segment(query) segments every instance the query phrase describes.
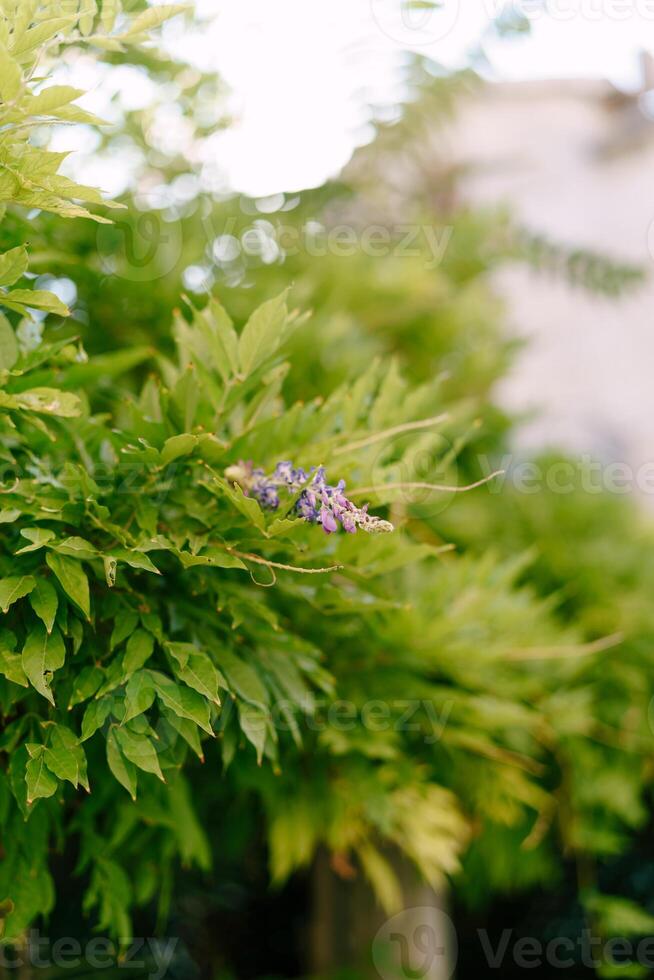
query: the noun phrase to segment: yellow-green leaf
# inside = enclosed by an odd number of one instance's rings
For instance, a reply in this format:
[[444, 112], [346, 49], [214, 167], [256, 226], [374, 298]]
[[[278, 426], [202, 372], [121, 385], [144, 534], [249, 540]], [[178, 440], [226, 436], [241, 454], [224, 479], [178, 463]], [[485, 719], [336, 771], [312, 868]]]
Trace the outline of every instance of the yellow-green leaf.
[[78, 560], [55, 552], [47, 552], [46, 562], [57, 578], [65, 592], [84, 614], [90, 620], [90, 601], [88, 581], [86, 574]]
[[148, 631], [138, 628], [130, 637], [127, 643], [126, 651], [123, 662], [123, 667], [126, 674], [130, 674], [142, 668], [152, 654], [154, 643], [154, 638]]
[[10, 103], [15, 101], [20, 93], [23, 81], [23, 74], [21, 69], [17, 62], [10, 56], [5, 46], [0, 44], [0, 98], [3, 103]]
[[36, 587], [36, 579], [30, 575], [22, 576], [10, 576], [0, 580], [0, 607], [5, 614], [12, 604], [19, 599], [29, 594]]
[[251, 316], [247, 322], [239, 339], [238, 351], [241, 372], [246, 375], [250, 373], [275, 351], [279, 344], [287, 316], [286, 297], [288, 290], [284, 290], [280, 295], [262, 304]]
[[63, 666], [65, 659], [65, 649], [64, 642], [59, 630], [55, 627], [52, 633], [48, 634], [43, 624], [38, 623], [32, 630], [28, 636], [21, 657], [22, 665], [26, 675], [35, 689], [54, 705], [54, 700], [50, 687], [50, 679], [53, 672]]
[[42, 387], [22, 392], [12, 396], [18, 409], [65, 418], [74, 418], [81, 416], [81, 404], [78, 396], [70, 392], [65, 392], [54, 389]]
[[125, 757], [140, 769], [153, 774], [165, 782], [160, 766], [157, 754], [152, 741], [146, 735], [133, 732], [126, 728], [118, 728], [116, 734], [119, 744]]
[[0, 313], [0, 370], [10, 370], [14, 365], [18, 359], [19, 351], [15, 334], [11, 325], [4, 314]]
[[28, 259], [26, 250], [23, 246], [19, 246], [1, 254], [0, 255], [0, 286], [7, 286], [12, 285], [23, 276], [27, 269], [28, 265]]
[[136, 768], [132, 762], [125, 758], [117, 741], [115, 733], [115, 729], [111, 729], [108, 735], [106, 744], [108, 765], [115, 778], [128, 792], [133, 799], [136, 799], [137, 781], [137, 772]]
[[191, 9], [191, 6], [186, 4], [168, 4], [150, 8], [140, 13], [131, 21], [126, 30], [118, 36], [124, 39], [131, 38], [150, 31], [159, 26], [174, 16]]
[[51, 633], [53, 628], [58, 605], [58, 598], [56, 590], [50, 581], [42, 577], [37, 580], [35, 587], [30, 594], [29, 601], [34, 611], [44, 624], [48, 633]]

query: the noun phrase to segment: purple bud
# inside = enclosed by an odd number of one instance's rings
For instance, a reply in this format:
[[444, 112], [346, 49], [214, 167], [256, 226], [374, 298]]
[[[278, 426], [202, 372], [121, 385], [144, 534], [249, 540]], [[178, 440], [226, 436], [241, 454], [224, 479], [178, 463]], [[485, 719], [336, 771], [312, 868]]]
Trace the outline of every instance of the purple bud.
[[254, 468], [252, 461], [240, 462], [229, 467], [224, 471], [227, 478], [239, 484], [245, 494], [254, 496], [262, 508], [276, 511], [281, 505], [280, 490], [284, 489], [289, 497], [298, 494], [292, 511], [308, 523], [320, 523], [327, 534], [337, 532], [339, 522], [346, 533], [355, 533], [358, 528], [371, 534], [393, 531], [393, 525], [367, 513], [367, 504], [359, 508], [345, 496], [346, 483], [342, 479], [334, 486], [327, 483], [325, 468], [321, 465], [310, 470], [308, 474], [304, 469], [294, 467], [291, 461], [279, 461], [271, 475], [267, 475], [262, 467]]
[[329, 534], [337, 531], [338, 526], [332, 512], [323, 504], [320, 511], [320, 518], [324, 531]]

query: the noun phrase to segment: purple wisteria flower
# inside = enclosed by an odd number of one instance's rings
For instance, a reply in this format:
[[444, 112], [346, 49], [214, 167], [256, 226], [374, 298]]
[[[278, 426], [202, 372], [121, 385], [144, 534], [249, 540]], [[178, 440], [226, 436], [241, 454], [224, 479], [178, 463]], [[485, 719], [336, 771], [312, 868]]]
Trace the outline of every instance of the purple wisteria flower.
[[241, 463], [228, 467], [225, 472], [226, 478], [239, 484], [246, 495], [250, 495], [256, 499], [263, 509], [277, 510], [281, 505], [280, 491], [288, 497], [297, 497], [290, 512], [309, 523], [321, 524], [326, 534], [337, 532], [339, 525], [348, 533], [355, 533], [357, 529], [370, 533], [385, 533], [395, 530], [391, 523], [368, 513], [367, 504], [360, 508], [345, 496], [345, 482], [341, 479], [335, 486], [328, 484], [324, 466], [313, 467], [307, 472], [288, 461], [279, 462], [271, 474], [267, 474], [263, 468], [253, 466], [251, 461]]

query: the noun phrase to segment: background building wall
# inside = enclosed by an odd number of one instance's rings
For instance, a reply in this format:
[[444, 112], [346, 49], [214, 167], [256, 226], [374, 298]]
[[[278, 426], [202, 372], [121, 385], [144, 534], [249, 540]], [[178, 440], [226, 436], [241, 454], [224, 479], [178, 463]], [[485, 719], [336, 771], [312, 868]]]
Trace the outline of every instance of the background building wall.
[[[447, 133], [451, 157], [466, 169], [462, 192], [474, 204], [507, 203], [520, 222], [558, 243], [599, 251], [618, 260], [637, 263], [652, 271], [654, 238], [654, 125], [647, 116], [648, 92], [625, 97], [605, 82], [576, 80], [489, 85], [468, 102]], [[528, 341], [499, 393], [504, 406], [515, 412], [538, 412], [522, 427], [521, 448], [560, 447], [593, 454], [605, 460], [620, 460], [636, 467], [654, 459], [654, 283], [649, 281], [619, 299], [603, 299], [548, 275], [517, 266], [500, 272], [498, 282], [514, 333]]]

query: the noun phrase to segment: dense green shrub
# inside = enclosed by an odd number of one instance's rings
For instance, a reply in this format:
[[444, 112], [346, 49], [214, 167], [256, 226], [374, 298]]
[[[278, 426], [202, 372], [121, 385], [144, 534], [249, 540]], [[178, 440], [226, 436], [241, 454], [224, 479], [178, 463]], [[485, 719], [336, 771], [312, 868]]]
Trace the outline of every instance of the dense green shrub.
[[[261, 801], [274, 880], [309, 862], [321, 843], [364, 870], [387, 909], [398, 905], [398, 886], [384, 851], [399, 847], [434, 884], [457, 872], [466, 845], [472, 870], [458, 888], [481, 891], [556, 879], [561, 859], [558, 840], [591, 855], [615, 848], [648, 816], [641, 797], [648, 778], [640, 748], [619, 727], [625, 689], [602, 682], [602, 665], [580, 641], [605, 635], [600, 625], [588, 630], [584, 602], [566, 618], [526, 581], [525, 534], [500, 549], [498, 497], [449, 494], [460, 457], [478, 480], [465, 449], [476, 431], [477, 405], [507, 360], [484, 279], [484, 222], [469, 217], [460, 224], [479, 255], [453, 256], [436, 275], [418, 262], [358, 259], [297, 268], [297, 295], [316, 312], [308, 322], [286, 306], [289, 269], [258, 270], [255, 289], [231, 295], [240, 330], [216, 300], [180, 303], [176, 277], [145, 285], [100, 278], [88, 233], [58, 219], [81, 214], [100, 197], [56, 175], [62, 159], [26, 139], [35, 123], [89, 119], [74, 104], [79, 92], [45, 87], [30, 75], [38, 53], [80, 40], [112, 55], [179, 7], [163, 7], [114, 24], [109, 5], [53, 3], [6, 5], [0, 75], [5, 128], [0, 135], [1, 187], [9, 208], [0, 274], [6, 316], [0, 320], [1, 438], [0, 673], [0, 822], [5, 853], [0, 869], [6, 938], [15, 939], [56, 901], [50, 854], [74, 843], [86, 892], [85, 907], [103, 929], [128, 937], [133, 907], [157, 904], [164, 917], [179, 865], [209, 870], [221, 815], [235, 793]], [[350, 499], [396, 526], [391, 534], [366, 534], [326, 533], [296, 504], [307, 484], [292, 486], [275, 510], [249, 463], [269, 475], [287, 461], [307, 471], [325, 464], [332, 486], [344, 479]], [[25, 208], [47, 209], [34, 228], [56, 263], [85, 257], [78, 281], [92, 321], [87, 333], [98, 353], [87, 359], [57, 297], [29, 288], [26, 250], [16, 236], [29, 221]], [[646, 697], [645, 659], [634, 668], [630, 683]], [[447, 550], [447, 527], [471, 552], [459, 558]], [[573, 563], [547, 584], [576, 575]], [[475, 516], [456, 531], [456, 514]], [[445, 361], [452, 377], [436, 375]]]

